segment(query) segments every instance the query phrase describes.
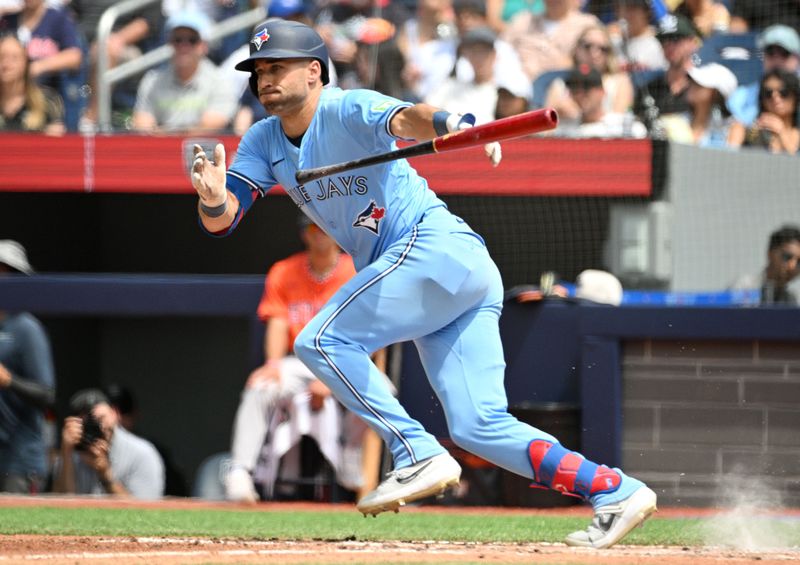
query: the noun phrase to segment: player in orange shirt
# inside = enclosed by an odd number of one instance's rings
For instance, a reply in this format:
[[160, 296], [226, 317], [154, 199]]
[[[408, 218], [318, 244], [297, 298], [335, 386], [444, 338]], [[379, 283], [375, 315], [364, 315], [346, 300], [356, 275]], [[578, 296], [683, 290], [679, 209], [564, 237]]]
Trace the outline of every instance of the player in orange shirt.
[[300, 224], [301, 236], [306, 249], [274, 264], [267, 273], [263, 295], [257, 310], [258, 317], [267, 324], [264, 343], [266, 362], [251, 373], [245, 385], [234, 423], [231, 454], [231, 468], [225, 479], [226, 498], [235, 501], [254, 502], [259, 498], [253, 483], [252, 474], [260, 455], [275, 407], [299, 394], [309, 394], [311, 411], [320, 410], [331, 392], [323, 383], [316, 379], [303, 363], [293, 355], [292, 346], [297, 335], [336, 291], [355, 274], [353, 262], [326, 233], [301, 215]]

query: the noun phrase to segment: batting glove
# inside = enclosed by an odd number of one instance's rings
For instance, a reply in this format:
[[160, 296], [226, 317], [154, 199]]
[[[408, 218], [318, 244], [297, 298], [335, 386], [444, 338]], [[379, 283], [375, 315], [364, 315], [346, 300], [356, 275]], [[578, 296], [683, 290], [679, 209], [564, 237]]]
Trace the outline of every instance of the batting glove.
[[[460, 131], [474, 126], [476, 122], [475, 116], [471, 113], [463, 114], [458, 114], [454, 113], [449, 115], [446, 121], [448, 132]], [[483, 147], [486, 155], [491, 161], [493, 166], [497, 167], [501, 161], [502, 157], [502, 150], [499, 142], [490, 142]]]

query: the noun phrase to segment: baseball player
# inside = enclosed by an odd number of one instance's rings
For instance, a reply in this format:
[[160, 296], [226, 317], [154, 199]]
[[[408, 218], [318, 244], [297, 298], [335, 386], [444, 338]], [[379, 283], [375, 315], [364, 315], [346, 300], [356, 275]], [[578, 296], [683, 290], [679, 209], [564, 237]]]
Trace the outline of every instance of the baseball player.
[[[201, 225], [213, 235], [224, 236], [234, 230], [252, 204], [276, 184], [282, 185], [305, 214], [335, 239], [353, 258], [357, 274], [339, 289], [296, 338], [293, 351], [333, 392], [336, 397], [378, 432], [392, 453], [395, 468], [377, 488], [358, 501], [357, 509], [366, 515], [388, 511], [459, 484], [461, 468], [442, 446], [398, 403], [368, 355], [394, 342], [414, 340], [427, 375], [444, 408], [451, 438], [461, 447], [501, 467], [531, 479], [537, 485], [580, 496], [594, 505], [595, 517], [588, 529], [570, 534], [565, 541], [572, 545], [602, 548], [611, 546], [656, 510], [656, 494], [638, 480], [565, 449], [556, 438], [517, 420], [508, 413], [504, 385], [504, 361], [498, 323], [503, 299], [503, 283], [481, 237], [450, 211], [405, 159], [374, 165], [297, 186], [294, 179], [298, 169], [327, 165], [393, 149], [397, 139], [425, 140], [472, 125], [471, 115], [449, 114], [427, 104], [409, 104], [369, 90], [322, 89], [328, 81], [328, 53], [322, 40], [312, 28], [295, 22], [268, 20], [255, 27], [248, 57], [235, 67], [250, 74], [249, 84], [271, 116], [253, 125], [242, 138], [236, 156], [227, 172], [223, 145], [215, 146], [213, 163], [197, 145], [191, 179], [199, 197], [198, 209]], [[498, 143], [484, 147], [495, 166], [502, 158]]]

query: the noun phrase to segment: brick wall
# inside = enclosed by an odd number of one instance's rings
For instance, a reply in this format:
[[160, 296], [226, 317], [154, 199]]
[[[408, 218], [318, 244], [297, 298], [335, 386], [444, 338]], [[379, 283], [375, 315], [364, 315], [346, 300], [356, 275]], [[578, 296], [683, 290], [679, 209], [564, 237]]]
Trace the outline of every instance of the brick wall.
[[623, 469], [647, 481], [659, 494], [661, 504], [668, 505], [708, 506], [724, 503], [730, 492], [720, 488], [746, 485], [767, 487], [785, 505], [800, 506], [800, 343], [752, 341], [732, 342], [708, 341], [647, 341], [626, 342], [623, 349]]

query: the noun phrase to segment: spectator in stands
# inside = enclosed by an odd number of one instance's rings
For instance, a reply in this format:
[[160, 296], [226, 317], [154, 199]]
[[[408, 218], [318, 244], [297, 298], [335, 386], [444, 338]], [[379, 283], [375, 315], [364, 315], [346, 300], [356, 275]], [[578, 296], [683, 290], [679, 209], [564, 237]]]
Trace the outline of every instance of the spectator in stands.
[[682, 15], [690, 19], [703, 37], [707, 37], [716, 33], [723, 33], [728, 31], [730, 24], [730, 14], [725, 4], [716, 0], [683, 0], [674, 11], [675, 14]]
[[343, 82], [342, 88], [368, 88], [396, 98], [404, 100], [413, 96], [406, 87], [402, 79], [402, 73], [405, 66], [405, 60], [394, 38], [378, 37], [376, 42], [365, 38], [358, 41], [356, 55], [354, 61], [355, 79], [351, 87]]
[[[183, 11], [202, 12], [211, 22], [221, 22], [238, 14], [245, 9], [255, 8], [261, 0], [162, 0], [161, 4], [163, 15], [166, 18]], [[210, 45], [210, 59], [216, 63], [220, 63], [242, 44], [247, 42], [249, 35], [249, 30], [243, 30], [226, 35]]]
[[545, 11], [544, 0], [486, 0], [486, 4], [488, 23], [499, 35], [504, 32], [508, 22], [517, 14], [521, 12], [529, 12], [533, 15], [540, 15]]
[[800, 4], [795, 0], [732, 0], [730, 32], [741, 33], [749, 31], [759, 32], [773, 25], [780, 24], [788, 25], [796, 30], [800, 30]]
[[665, 116], [686, 113], [690, 111], [687, 95], [690, 83], [688, 71], [693, 65], [692, 57], [701, 45], [698, 31], [690, 21], [682, 16], [664, 18], [660, 24], [657, 36], [662, 45], [669, 66], [663, 75], [658, 76], [636, 90], [634, 102], [634, 113], [648, 128], [652, 134], [658, 137], [662, 136], [661, 123]]
[[458, 41], [451, 0], [418, 0], [414, 16], [408, 19], [398, 30], [397, 41], [406, 63], [403, 73], [403, 80], [415, 97], [411, 101], [424, 99], [449, 76], [453, 67], [453, 57]]
[[160, 456], [151, 443], [129, 432], [119, 424], [120, 418], [118, 411], [112, 407], [104, 393], [98, 389], [84, 389], [73, 395], [69, 402], [70, 415], [66, 418], [62, 429], [60, 454], [55, 463], [53, 490], [59, 493], [94, 494], [105, 494], [117, 497], [132, 497], [140, 499], [160, 499], [164, 494], [164, 466]]
[[798, 305], [798, 292], [796, 288], [792, 288], [792, 282], [800, 272], [800, 227], [793, 225], [784, 225], [770, 235], [767, 253], [767, 265], [763, 270], [755, 274], [743, 276], [732, 285], [731, 290], [743, 290], [760, 289], [760, 304], [773, 304]]
[[[55, 377], [49, 339], [41, 323], [28, 312], [0, 312], [0, 492], [35, 494], [42, 491], [47, 479], [49, 445], [45, 436], [45, 411], [52, 408], [55, 400]], [[23, 246], [12, 240], [1, 240], [0, 245], [0, 276], [17, 275], [30, 275], [33, 271]]]
[[39, 87], [29, 73], [30, 62], [24, 47], [14, 35], [0, 36], [0, 131], [18, 131], [41, 132], [50, 135], [62, 135], [65, 131], [63, 119], [64, 108], [61, 98], [55, 91], [45, 86]]
[[[376, 3], [372, 0], [333, 0], [318, 3], [319, 9], [314, 18], [316, 29], [325, 42], [332, 60], [339, 75], [344, 75], [352, 70], [359, 40], [365, 35], [365, 27], [389, 26], [394, 30], [398, 29], [411, 17], [406, 3], [401, 0], [380, 0], [380, 16], [376, 15]], [[377, 22], [373, 20], [383, 20], [383, 22]]]
[[[131, 60], [160, 44], [163, 21], [160, 2], [156, 2], [121, 17], [117, 20], [104, 48], [107, 49], [109, 69]], [[96, 85], [96, 67], [98, 55], [97, 35], [100, 18], [107, 9], [118, 3], [118, 0], [70, 0], [69, 5], [76, 16], [80, 30], [88, 46], [89, 54], [89, 83], [92, 93], [81, 121], [81, 131], [90, 132], [96, 129], [97, 114]], [[138, 79], [117, 83], [114, 90], [115, 98], [121, 101], [117, 106], [127, 114], [131, 111], [135, 97], [135, 85]]]
[[189, 492], [184, 475], [175, 463], [169, 449], [152, 438], [143, 434], [139, 428], [140, 420], [140, 413], [137, 400], [132, 390], [120, 383], [110, 383], [102, 388], [102, 392], [106, 395], [110, 404], [119, 415], [119, 425], [128, 431], [152, 443], [164, 463], [165, 477], [164, 496], [188, 496]]
[[527, 79], [526, 75], [522, 74], [503, 73], [499, 76], [496, 76], [497, 98], [495, 110], [495, 119], [498, 119], [524, 113], [530, 109], [532, 92], [530, 87], [530, 83]]
[[758, 116], [752, 125], [748, 127], [738, 121], [732, 125], [729, 140], [730, 145], [736, 147], [741, 146], [762, 147], [774, 153], [796, 154], [800, 145], [800, 120], [798, 116], [798, 102], [800, 98], [800, 80], [795, 74], [778, 68], [767, 73], [761, 82]]
[[[778, 69], [800, 76], [800, 36], [793, 28], [783, 25], [774, 25], [763, 31], [759, 36], [758, 41], [763, 53], [763, 71], [762, 78], [772, 71]], [[746, 126], [750, 126], [759, 114], [761, 81], [755, 81], [748, 84], [740, 85], [729, 100], [728, 104], [731, 111], [737, 121]]]
[[689, 87], [687, 91], [687, 100], [690, 110], [683, 114], [676, 114], [662, 118], [662, 122], [666, 130], [667, 138], [675, 142], [700, 146], [721, 148], [726, 147], [732, 120], [726, 105], [726, 100], [736, 88], [737, 82], [735, 75], [726, 67], [717, 63], [711, 63], [698, 67], [693, 67], [688, 70], [689, 80]]
[[223, 80], [222, 73], [206, 56], [208, 51], [207, 38], [211, 23], [201, 12], [180, 12], [170, 17], [166, 24], [167, 37], [174, 50], [170, 64], [163, 68], [154, 69], [145, 74], [139, 86], [132, 121], [133, 130], [150, 132], [185, 132], [197, 134], [220, 131], [227, 127], [233, 118], [237, 108], [237, 96], [231, 85]]
[[610, 34], [617, 54], [621, 70], [629, 72], [664, 69], [668, 66], [661, 44], [656, 37], [654, 29], [650, 24], [651, 12], [648, 0], [616, 0], [616, 4], [618, 19], [617, 24], [611, 27], [614, 31]]
[[[274, 264], [267, 274], [263, 296], [257, 310], [258, 317], [267, 323], [264, 343], [265, 363], [250, 373], [242, 393], [233, 428], [230, 470], [224, 481], [227, 500], [254, 503], [259, 497], [254, 485], [253, 475], [269, 430], [274, 434], [276, 410], [299, 404], [294, 400], [310, 396], [309, 402], [301, 405], [314, 412], [339, 410], [328, 388], [311, 373], [307, 367], [294, 356], [292, 351], [294, 340], [303, 328], [341, 286], [355, 274], [352, 259], [341, 251], [332, 238], [301, 214], [299, 221], [300, 235], [306, 249]], [[330, 443], [317, 436], [320, 449], [335, 461], [344, 459], [339, 455], [338, 436]], [[275, 461], [270, 461], [273, 471], [265, 474], [274, 482], [277, 465]], [[341, 467], [339, 479], [349, 483], [359, 481], [341, 475]], [[335, 414], [327, 422], [335, 424], [339, 421]], [[338, 435], [334, 429], [324, 429], [325, 433]], [[265, 490], [271, 494], [273, 485], [267, 483]], [[354, 427], [360, 420], [349, 421]], [[366, 431], [361, 422], [361, 434]], [[342, 461], [349, 466], [354, 461]]]
[[497, 89], [495, 78], [496, 51], [494, 45], [496, 34], [489, 27], [480, 27], [466, 32], [461, 39], [459, 46], [459, 52], [470, 64], [474, 72], [474, 79], [467, 81], [462, 80], [455, 76], [450, 77], [426, 97], [425, 102], [452, 113], [473, 113], [478, 123], [485, 123], [494, 120], [497, 101]]
[[579, 66], [571, 71], [566, 80], [566, 86], [578, 109], [578, 113], [575, 118], [562, 121], [555, 132], [556, 135], [567, 137], [592, 138], [617, 138], [624, 137], [643, 138], [647, 136], [647, 131], [643, 124], [635, 119], [631, 112], [621, 113], [607, 111], [604, 101], [605, 97], [603, 78], [599, 70], [585, 64]]
[[[623, 114], [629, 111], [632, 107], [634, 95], [633, 86], [628, 74], [619, 70], [612, 48], [610, 37], [604, 26], [590, 26], [580, 35], [573, 54], [573, 68], [579, 68], [582, 64], [597, 69], [602, 73], [603, 81], [603, 88], [605, 95], [603, 102], [605, 111], [612, 114]], [[546, 96], [545, 107], [551, 107], [557, 110], [560, 117], [571, 119], [577, 118], [580, 111], [574, 99], [569, 93], [563, 80], [555, 79], [551, 85]]]
[[[513, 92], [518, 93], [522, 89], [520, 96], [528, 100], [532, 97], [532, 84], [525, 75], [520, 58], [515, 49], [511, 44], [498, 37], [494, 43], [496, 55], [494, 73], [497, 85], [503, 82], [508, 86], [513, 84]], [[485, 27], [492, 29], [487, 15], [485, 2], [481, 0], [454, 0], [453, 5], [457, 30], [460, 39], [469, 31], [476, 28]], [[459, 80], [469, 82], [474, 79], [474, 71], [469, 63], [463, 55], [457, 57], [454, 49], [453, 57], [456, 66], [455, 71]]]
[[571, 56], [583, 31], [588, 27], [602, 25], [595, 16], [580, 12], [576, 0], [545, 0], [545, 11], [540, 15], [534, 15], [526, 11], [518, 13], [507, 25], [503, 37], [507, 41], [513, 45], [519, 54], [525, 71], [531, 81], [535, 80], [542, 72], [571, 67]]
[[63, 96], [61, 76], [62, 72], [74, 72], [79, 69], [82, 61], [82, 52], [77, 27], [70, 12], [66, 10], [49, 7], [44, 0], [25, 0], [23, 8], [20, 12], [3, 16], [0, 20], [0, 31], [13, 31], [24, 45], [31, 62], [29, 72], [38, 83], [49, 87]]

